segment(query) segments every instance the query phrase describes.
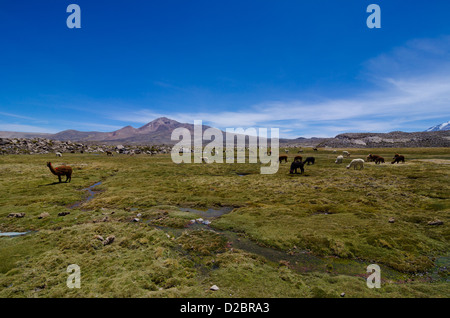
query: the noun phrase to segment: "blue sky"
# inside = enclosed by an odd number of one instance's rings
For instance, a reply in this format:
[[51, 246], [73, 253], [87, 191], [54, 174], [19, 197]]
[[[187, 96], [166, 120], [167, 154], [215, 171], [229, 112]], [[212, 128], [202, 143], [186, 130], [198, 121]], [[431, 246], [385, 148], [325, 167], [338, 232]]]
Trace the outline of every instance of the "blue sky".
[[[385, 132], [397, 130], [420, 131], [450, 119], [450, 1], [354, 0], [275, 1], [271, 0], [204, 0], [175, 1], [53, 0], [31, 1], [0, 0], [0, 131], [55, 132], [67, 129], [112, 131], [127, 125], [138, 127], [158, 117], [164, 116], [183, 122], [198, 120], [217, 128], [278, 127], [282, 137], [334, 136], [339, 133], [360, 131]], [[74, 2], [81, 7], [81, 29], [68, 29], [66, 7]], [[366, 8], [373, 2], [381, 7], [381, 29], [368, 29]]]

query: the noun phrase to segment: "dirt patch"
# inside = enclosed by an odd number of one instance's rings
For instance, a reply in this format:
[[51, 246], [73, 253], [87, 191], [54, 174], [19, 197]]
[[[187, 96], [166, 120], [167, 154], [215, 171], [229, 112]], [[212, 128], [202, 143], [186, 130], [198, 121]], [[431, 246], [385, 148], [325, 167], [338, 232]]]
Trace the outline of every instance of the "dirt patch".
[[450, 160], [446, 159], [415, 159], [410, 161], [413, 161], [426, 162], [438, 164], [444, 164], [448, 165], [450, 164]]

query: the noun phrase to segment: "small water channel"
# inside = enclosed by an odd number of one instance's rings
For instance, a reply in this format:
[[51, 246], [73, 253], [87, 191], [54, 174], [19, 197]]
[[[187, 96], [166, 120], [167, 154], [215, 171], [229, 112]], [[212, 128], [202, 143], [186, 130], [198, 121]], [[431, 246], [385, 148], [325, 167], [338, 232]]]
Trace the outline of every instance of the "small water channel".
[[0, 237], [13, 237], [22, 236], [27, 234], [30, 233], [29, 231], [27, 232], [0, 232]]
[[[201, 210], [190, 208], [180, 208], [181, 211], [188, 212], [193, 214], [193, 218], [190, 224], [185, 228], [180, 229], [164, 227], [157, 227], [167, 232], [173, 236], [177, 237], [181, 235], [186, 231], [203, 230], [210, 230], [226, 237], [231, 247], [264, 257], [268, 261], [277, 264], [283, 263], [288, 265], [292, 269], [298, 272], [328, 272], [334, 274], [339, 274], [366, 278], [369, 275], [366, 267], [372, 263], [357, 260], [345, 259], [334, 257], [323, 257], [317, 256], [307, 251], [303, 251], [299, 249], [293, 249], [288, 252], [270, 247], [262, 246], [242, 234], [231, 231], [218, 229], [214, 228], [214, 220], [224, 215], [233, 211], [234, 207], [224, 207], [216, 209]], [[382, 275], [382, 280], [403, 281], [413, 278], [422, 278], [422, 276], [417, 277], [414, 275], [402, 273], [380, 264]]]
[[101, 181], [92, 185], [87, 188], [80, 190], [82, 191], [86, 191], [88, 192], [88, 196], [84, 199], [68, 207], [69, 209], [73, 209], [77, 208], [93, 199], [96, 193], [93, 189], [98, 186], [102, 184], [102, 182]]

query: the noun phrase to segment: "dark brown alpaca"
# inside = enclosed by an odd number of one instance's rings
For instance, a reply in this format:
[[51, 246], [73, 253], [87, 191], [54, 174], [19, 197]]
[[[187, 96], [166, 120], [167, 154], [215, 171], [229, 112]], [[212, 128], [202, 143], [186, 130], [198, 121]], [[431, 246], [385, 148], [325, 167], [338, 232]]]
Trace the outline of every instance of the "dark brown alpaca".
[[405, 161], [405, 159], [403, 155], [395, 154], [395, 155], [392, 162], [391, 163], [391, 164], [398, 163], [401, 161], [403, 164]]
[[298, 169], [300, 169], [302, 175], [304, 172], [304, 163], [301, 161], [294, 161], [291, 165], [290, 170], [290, 174], [298, 173]]
[[370, 161], [374, 161], [376, 165], [377, 164], [383, 163], [385, 162], [383, 157], [379, 156], [380, 155], [376, 155], [368, 154], [370, 155], [366, 158], [370, 160]]
[[282, 156], [279, 156], [279, 160], [280, 164], [283, 160], [286, 162], [288, 161], [288, 156], [284, 155], [280, 155]]
[[66, 178], [65, 182], [69, 182], [71, 181], [72, 169], [70, 166], [61, 166], [54, 168], [53, 167], [51, 163], [52, 162], [47, 162], [47, 165], [52, 173], [57, 176], [58, 176], [59, 181], [61, 184], [61, 176], [66, 176]]
[[302, 156], [298, 156], [300, 155], [294, 157], [294, 161], [298, 161], [302, 162]]
[[310, 165], [310, 164], [314, 165], [315, 161], [315, 158], [313, 157], [307, 157], [305, 161], [304, 160], [304, 164], [306, 164]]

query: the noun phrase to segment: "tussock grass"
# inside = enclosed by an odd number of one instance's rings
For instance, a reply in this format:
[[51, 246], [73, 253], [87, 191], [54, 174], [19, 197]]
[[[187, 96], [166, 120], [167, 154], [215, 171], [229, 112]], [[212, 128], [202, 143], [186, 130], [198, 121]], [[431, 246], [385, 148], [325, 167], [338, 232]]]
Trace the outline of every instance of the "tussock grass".
[[[0, 237], [0, 297], [230, 297], [337, 297], [343, 291], [350, 297], [408, 297], [447, 296], [449, 290], [446, 281], [430, 283], [420, 279], [404, 283], [385, 281], [381, 290], [370, 290], [365, 285], [364, 273], [359, 277], [331, 274], [326, 272], [300, 273], [289, 266], [269, 263], [262, 257], [229, 247], [222, 235], [209, 231], [182, 231], [195, 215], [180, 211], [179, 207], [205, 209], [224, 206], [235, 207], [232, 212], [213, 220], [212, 227], [218, 230], [241, 233], [259, 244], [288, 252], [294, 248], [318, 255], [379, 264], [400, 272], [411, 273], [433, 272], [449, 252], [450, 172], [449, 168], [450, 152], [447, 148], [415, 149], [348, 149], [352, 155], [341, 164], [334, 164], [335, 156], [331, 150], [321, 149], [317, 152], [306, 150], [301, 156], [316, 156], [316, 165], [305, 166], [305, 175], [289, 175], [289, 164], [282, 164], [276, 175], [259, 175], [259, 164], [173, 164], [169, 155], [147, 156], [68, 154], [56, 159], [49, 155], [13, 155], [0, 157], [0, 231], [37, 231], [25, 236], [12, 238]], [[48, 160], [55, 166], [64, 162], [74, 167], [72, 182], [59, 184], [45, 165]], [[380, 165], [369, 163], [360, 171], [345, 168], [352, 158], [366, 158], [369, 152], [383, 156], [387, 163]], [[82, 271], [82, 289], [68, 289], [66, 285], [68, 264], [78, 264]], [[100, 181], [95, 198], [72, 209], [71, 205], [84, 200], [88, 194], [82, 190]], [[388, 162], [396, 152], [405, 155], [407, 163], [392, 165]], [[104, 245], [95, 235], [117, 237], [111, 245]], [[428, 222], [437, 219], [444, 221], [442, 226], [429, 226]], [[8, 213], [26, 213], [24, 218], [9, 218]], [[213, 283], [221, 289], [215, 292], [208, 290]], [[179, 234], [172, 234], [167, 228], [181, 229]], [[50, 216], [39, 219], [42, 212], [47, 212]], [[61, 212], [71, 212], [65, 216], [57, 216]], [[139, 222], [132, 222], [140, 212]], [[388, 223], [389, 218], [395, 218], [395, 223]]]

